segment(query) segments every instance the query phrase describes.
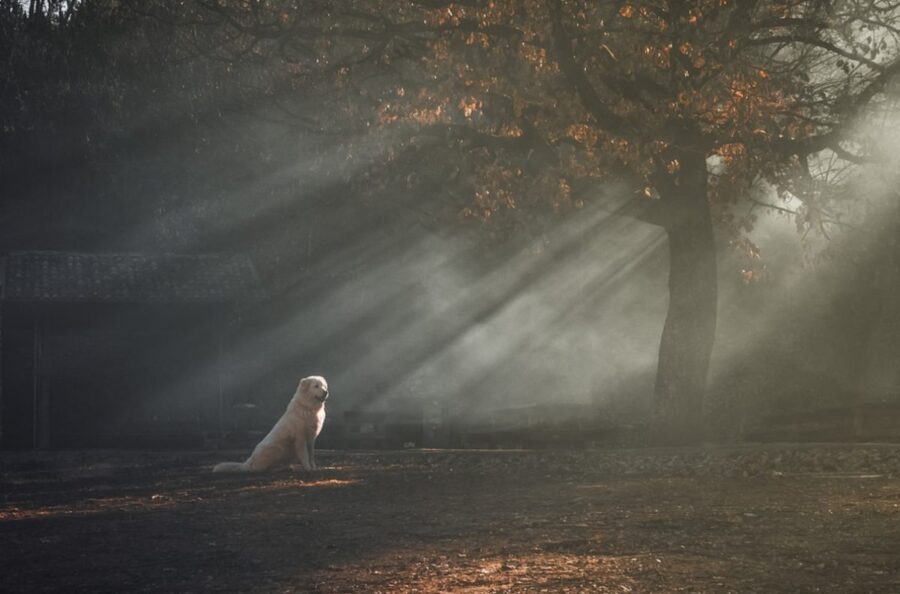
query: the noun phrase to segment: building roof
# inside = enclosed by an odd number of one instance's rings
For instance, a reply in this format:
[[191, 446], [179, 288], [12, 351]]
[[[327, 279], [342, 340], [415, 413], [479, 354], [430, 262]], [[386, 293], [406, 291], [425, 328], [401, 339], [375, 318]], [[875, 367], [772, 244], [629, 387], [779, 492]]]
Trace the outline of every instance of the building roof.
[[2, 262], [2, 299], [6, 301], [72, 303], [196, 303], [217, 304], [253, 301], [265, 296], [252, 262], [246, 255], [220, 254], [192, 255], [129, 253], [82, 253], [47, 251], [19, 251], [9, 253]]

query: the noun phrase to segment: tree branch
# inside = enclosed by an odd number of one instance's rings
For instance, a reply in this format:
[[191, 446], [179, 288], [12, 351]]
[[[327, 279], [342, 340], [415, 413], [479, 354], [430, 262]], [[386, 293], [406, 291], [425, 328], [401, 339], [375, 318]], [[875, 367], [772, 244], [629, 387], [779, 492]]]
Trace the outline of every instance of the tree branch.
[[766, 37], [745, 39], [741, 45], [745, 47], [797, 43], [818, 47], [834, 54], [862, 63], [874, 70], [881, 71], [884, 69], [884, 65], [868, 58], [860, 54], [847, 50], [823, 39], [797, 34], [788, 34], [786, 35], [778, 35]]
[[841, 110], [842, 120], [829, 131], [818, 135], [796, 140], [786, 139], [775, 143], [775, 149], [783, 154], [809, 155], [828, 148], [833, 151], [842, 159], [856, 163], [870, 163], [875, 161], [865, 156], [856, 155], [840, 147], [839, 143], [848, 127], [852, 125], [854, 119], [869, 103], [876, 96], [884, 91], [885, 87], [890, 80], [900, 74], [900, 57], [891, 63], [882, 65], [877, 76], [873, 79], [856, 95], [848, 99]]

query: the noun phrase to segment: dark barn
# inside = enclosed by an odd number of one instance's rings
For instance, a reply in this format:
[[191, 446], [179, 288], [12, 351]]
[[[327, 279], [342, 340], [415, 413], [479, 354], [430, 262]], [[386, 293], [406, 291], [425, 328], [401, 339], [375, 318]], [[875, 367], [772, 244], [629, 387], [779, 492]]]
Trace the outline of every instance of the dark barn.
[[2, 300], [2, 409], [2, 447], [24, 449], [143, 446], [181, 447], [201, 444], [205, 435], [222, 429], [226, 414], [223, 357], [228, 328], [240, 307], [258, 300], [263, 295], [251, 260], [242, 255], [96, 254], [58, 252], [10, 252], [3, 261]]

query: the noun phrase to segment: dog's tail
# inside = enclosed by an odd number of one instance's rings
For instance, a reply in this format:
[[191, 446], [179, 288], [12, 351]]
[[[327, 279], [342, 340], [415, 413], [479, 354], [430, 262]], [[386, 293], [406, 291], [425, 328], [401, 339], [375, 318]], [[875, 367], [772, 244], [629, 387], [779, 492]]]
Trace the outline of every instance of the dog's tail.
[[212, 472], [217, 473], [242, 472], [246, 472], [250, 470], [248, 462], [222, 462], [213, 467]]

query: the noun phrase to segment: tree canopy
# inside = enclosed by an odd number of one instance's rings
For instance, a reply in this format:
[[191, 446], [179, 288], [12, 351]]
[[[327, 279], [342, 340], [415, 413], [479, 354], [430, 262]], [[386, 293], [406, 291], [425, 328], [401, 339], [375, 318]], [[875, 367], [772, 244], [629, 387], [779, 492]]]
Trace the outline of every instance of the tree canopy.
[[[387, 163], [401, 154], [404, 143], [435, 146], [437, 139], [461, 147], [462, 169], [474, 192], [464, 214], [484, 218], [538, 201], [556, 208], [577, 208], [588, 195], [578, 191], [607, 178], [627, 179], [647, 198], [658, 198], [661, 185], [682, 175], [684, 152], [718, 160], [711, 201], [731, 201], [760, 178], [807, 200], [810, 221], [826, 216], [805, 184], [817, 171], [809, 159], [826, 151], [853, 163], [865, 158], [854, 125], [897, 72], [897, 5], [888, 1], [717, 0], [629, 2], [507, 1], [475, 2], [226, 2], [194, 2], [195, 34], [209, 36], [202, 47], [225, 62], [266, 66], [265, 91], [287, 110], [290, 98], [329, 98], [319, 104], [309, 103], [298, 117], [310, 131], [359, 135], [376, 128], [401, 127], [408, 133], [381, 155]], [[651, 221], [659, 214], [651, 206], [644, 214]]]

